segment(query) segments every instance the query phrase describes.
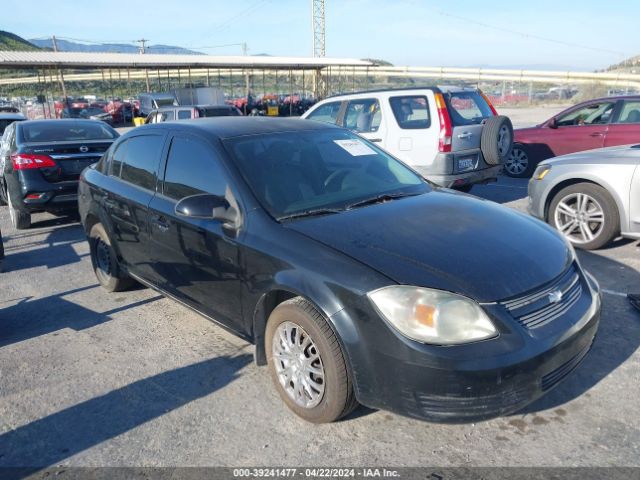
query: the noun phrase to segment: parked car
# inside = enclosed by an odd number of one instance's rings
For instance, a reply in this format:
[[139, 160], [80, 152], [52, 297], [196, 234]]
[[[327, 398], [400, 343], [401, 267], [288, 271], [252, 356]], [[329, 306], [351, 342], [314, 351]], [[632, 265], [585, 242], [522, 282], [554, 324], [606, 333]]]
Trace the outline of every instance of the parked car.
[[26, 117], [24, 115], [17, 113], [0, 113], [0, 135], [4, 134], [5, 129], [12, 123], [17, 121], [17, 122], [26, 120]]
[[484, 95], [478, 90], [466, 88], [441, 87], [372, 91], [331, 97], [314, 105], [301, 118], [336, 124], [345, 127], [374, 142], [421, 173], [426, 178], [439, 185], [469, 191], [473, 184], [495, 181], [511, 149], [513, 134], [511, 122], [507, 117], [499, 116]]
[[97, 162], [115, 139], [119, 136], [117, 132], [105, 123], [93, 120], [70, 119], [66, 120], [32, 120], [12, 123], [7, 127], [0, 150], [0, 198], [4, 204], [8, 204], [12, 224], [17, 229], [30, 228], [32, 212], [45, 211], [56, 213], [77, 210], [77, 188], [80, 172], [87, 166]]
[[146, 117], [154, 110], [162, 107], [177, 106], [178, 103], [174, 95], [170, 93], [143, 93], [138, 96], [139, 103], [138, 112], [141, 117]]
[[125, 288], [135, 279], [192, 308], [256, 345], [256, 361], [268, 367], [281, 398], [295, 413], [312, 422], [329, 422], [348, 414], [358, 402], [420, 418], [444, 421], [470, 420], [514, 412], [551, 389], [581, 362], [590, 348], [599, 322], [600, 301], [597, 284], [575, 260], [575, 252], [562, 236], [542, 222], [492, 202], [434, 186], [378, 146], [345, 129], [317, 122], [254, 117], [209, 119], [141, 126], [119, 138], [99, 163], [84, 170], [79, 185], [79, 213], [89, 241], [93, 268], [101, 285], [110, 292]]
[[242, 112], [236, 107], [232, 105], [226, 105], [209, 105], [189, 106], [165, 107], [153, 110], [145, 120], [145, 124], [152, 123], [159, 123], [167, 121], [184, 120], [207, 117], [226, 116], [241, 116]]
[[110, 125], [114, 124], [112, 115], [104, 111], [104, 109], [96, 107], [91, 107], [75, 108], [64, 108], [61, 113], [61, 118], [82, 119], [100, 120]]
[[529, 183], [529, 212], [555, 227], [577, 247], [591, 250], [601, 248], [619, 235], [630, 238], [640, 238], [640, 151], [640, 144], [612, 147], [576, 153], [543, 161], [538, 167]]
[[111, 115], [113, 123], [120, 124], [130, 122], [132, 121], [134, 114], [134, 108], [131, 103], [125, 102], [119, 99], [116, 99], [109, 102], [104, 108], [105, 112]]
[[618, 97], [607, 97], [583, 102], [565, 110], [539, 125], [529, 128], [516, 129], [513, 150], [505, 164], [504, 173], [512, 177], [529, 178], [541, 160], [572, 153], [599, 148], [640, 142], [640, 96], [620, 96]]

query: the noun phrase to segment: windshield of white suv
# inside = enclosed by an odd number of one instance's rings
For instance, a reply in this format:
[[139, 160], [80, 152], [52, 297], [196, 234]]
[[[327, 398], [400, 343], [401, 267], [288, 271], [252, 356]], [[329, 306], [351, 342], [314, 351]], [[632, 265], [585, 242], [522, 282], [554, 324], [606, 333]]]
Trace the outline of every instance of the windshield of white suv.
[[453, 126], [459, 126], [477, 124], [481, 123], [484, 119], [494, 116], [486, 100], [476, 91], [460, 91], [458, 92], [448, 92], [444, 94], [445, 102], [446, 102]]
[[403, 164], [369, 142], [345, 130], [331, 129], [314, 131], [301, 131], [249, 136], [230, 139], [226, 143], [234, 158], [236, 164], [258, 200], [273, 217], [280, 219], [324, 213], [330, 213], [381, 201], [386, 201], [401, 197], [420, 194], [430, 190], [429, 184]]

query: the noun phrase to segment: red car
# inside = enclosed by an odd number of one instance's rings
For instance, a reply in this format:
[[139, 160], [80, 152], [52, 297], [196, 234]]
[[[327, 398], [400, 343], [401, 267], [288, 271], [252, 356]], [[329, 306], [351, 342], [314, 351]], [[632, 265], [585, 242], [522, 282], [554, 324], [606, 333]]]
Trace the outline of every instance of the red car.
[[586, 101], [565, 110], [541, 124], [534, 127], [514, 130], [514, 148], [504, 166], [504, 173], [509, 176], [521, 178], [530, 177], [540, 161], [548, 158], [580, 151], [612, 146], [640, 143], [640, 96], [622, 96], [618, 97], [608, 97]]

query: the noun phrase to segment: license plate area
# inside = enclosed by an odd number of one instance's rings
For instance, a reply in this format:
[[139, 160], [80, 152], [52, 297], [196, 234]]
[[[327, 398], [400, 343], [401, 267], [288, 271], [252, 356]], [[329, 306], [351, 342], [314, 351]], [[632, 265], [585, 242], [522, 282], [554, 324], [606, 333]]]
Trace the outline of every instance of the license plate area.
[[462, 172], [474, 170], [477, 166], [477, 156], [470, 157], [463, 157], [457, 159], [457, 171]]

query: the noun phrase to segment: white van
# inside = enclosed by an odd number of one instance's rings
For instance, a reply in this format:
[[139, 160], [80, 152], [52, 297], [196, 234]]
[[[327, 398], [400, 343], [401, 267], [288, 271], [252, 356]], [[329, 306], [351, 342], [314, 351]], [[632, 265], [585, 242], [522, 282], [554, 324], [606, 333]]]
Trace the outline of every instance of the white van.
[[490, 182], [495, 180], [512, 148], [513, 138], [513, 127], [508, 117], [500, 116], [480, 90], [456, 87], [422, 87], [418, 88], [370, 91], [331, 97], [318, 103], [305, 113], [302, 118], [336, 124], [349, 129], [377, 144], [418, 171], [426, 178], [439, 185], [469, 191], [473, 184]]

